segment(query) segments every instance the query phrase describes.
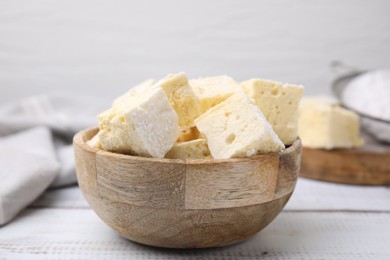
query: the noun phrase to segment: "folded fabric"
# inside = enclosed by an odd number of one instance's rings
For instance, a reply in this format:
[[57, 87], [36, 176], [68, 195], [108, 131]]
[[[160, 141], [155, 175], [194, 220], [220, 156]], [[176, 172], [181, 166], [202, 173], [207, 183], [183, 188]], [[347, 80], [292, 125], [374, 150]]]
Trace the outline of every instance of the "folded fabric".
[[47, 128], [35, 128], [4, 138], [0, 138], [0, 163], [1, 167], [0, 174], [0, 224], [6, 223], [14, 217], [18, 212], [29, 204], [39, 196], [54, 180], [60, 168], [51, 139], [51, 134]]
[[85, 128], [96, 125], [96, 115], [109, 106], [109, 102], [89, 97], [52, 96], [42, 95], [21, 100], [8, 104], [0, 106], [0, 225], [8, 222], [42, 193], [48, 187], [58, 187], [75, 184], [76, 180], [72, 143], [72, 139], [75, 133]]

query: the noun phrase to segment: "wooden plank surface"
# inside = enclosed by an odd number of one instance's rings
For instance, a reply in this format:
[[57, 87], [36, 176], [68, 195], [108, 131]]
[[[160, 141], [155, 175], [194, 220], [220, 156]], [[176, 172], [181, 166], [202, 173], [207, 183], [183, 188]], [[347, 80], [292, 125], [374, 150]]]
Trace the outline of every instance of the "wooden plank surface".
[[252, 239], [240, 244], [221, 249], [199, 250], [170, 250], [147, 247], [130, 242], [120, 237], [100, 220], [89, 207], [77, 186], [47, 191], [14, 221], [0, 228], [0, 259], [110, 259], [114, 258], [141, 259], [177, 259], [185, 256], [191, 259], [257, 259], [261, 257], [268, 259], [390, 259], [390, 187], [372, 187], [347, 185], [328, 183], [300, 178], [293, 196], [283, 212], [267, 227]]
[[273, 223], [252, 239], [239, 244], [221, 249], [195, 250], [170, 250], [147, 247], [130, 242], [120, 237], [110, 229], [89, 209], [69, 209], [47, 208], [45, 209], [26, 209], [13, 223], [0, 228], [0, 259], [21, 259], [25, 258], [42, 259], [110, 259], [118, 258], [137, 259], [178, 259], [183, 256], [192, 259], [217, 258], [222, 259], [257, 259], [265, 255], [269, 259], [390, 259], [390, 213], [326, 212], [282, 212]]

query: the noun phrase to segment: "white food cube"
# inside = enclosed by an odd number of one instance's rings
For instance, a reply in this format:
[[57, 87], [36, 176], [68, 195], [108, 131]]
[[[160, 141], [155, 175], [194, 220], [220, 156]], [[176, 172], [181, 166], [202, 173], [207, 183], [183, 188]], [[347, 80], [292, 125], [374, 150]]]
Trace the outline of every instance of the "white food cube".
[[151, 88], [156, 81], [152, 79], [149, 79], [137, 85], [129, 90], [129, 91], [115, 99], [112, 105], [112, 108], [107, 110], [103, 112], [98, 116], [99, 120], [99, 126], [102, 128], [106, 128], [109, 122], [113, 117], [115, 115], [119, 112], [117, 112], [118, 108], [120, 110], [130, 102], [133, 102], [135, 96], [137, 95], [145, 92], [151, 90]]
[[284, 84], [272, 81], [259, 79], [251, 79], [240, 84], [249, 97], [255, 100], [257, 106], [261, 110], [268, 122], [272, 125], [273, 129], [285, 145], [290, 145], [296, 140], [298, 133], [298, 115], [299, 103], [303, 95], [304, 89], [303, 87], [298, 85]]
[[190, 84], [200, 102], [201, 109], [203, 113], [212, 107], [222, 102], [236, 92], [240, 90], [239, 84], [231, 78], [227, 76], [213, 76], [215, 77], [210, 77], [194, 79], [190, 80]]
[[260, 153], [278, 152], [285, 147], [256, 105], [252, 104], [250, 98], [243, 92], [237, 92], [218, 105], [211, 108], [205, 113], [195, 120], [195, 124], [203, 136], [206, 138], [212, 157], [216, 159], [224, 159], [236, 157], [242, 157], [251, 156]]
[[120, 102], [115, 106], [110, 109], [105, 111], [98, 116], [100, 130], [98, 135], [102, 146], [104, 150], [127, 154], [132, 154], [141, 156], [163, 158], [168, 151], [172, 148], [178, 137], [180, 132], [178, 125], [178, 118], [164, 91], [160, 88], [154, 88], [131, 97], [127, 98], [125, 102]]
[[200, 108], [199, 101], [189, 84], [188, 79], [185, 73], [179, 73], [177, 74], [171, 74], [162, 79], [156, 83], [152, 86], [153, 88], [160, 87], [164, 90], [167, 96], [178, 116], [179, 126], [183, 129], [187, 129], [194, 126], [194, 119], [200, 115]]
[[193, 140], [184, 142], [176, 143], [172, 148], [166, 155], [165, 157], [167, 158], [176, 159], [201, 159], [212, 158], [210, 154], [210, 152], [205, 139], [195, 139], [197, 140]]
[[312, 97], [314, 98], [306, 98], [302, 100], [299, 112], [299, 135], [302, 141], [303, 147], [328, 149], [341, 148], [352, 148], [361, 146], [364, 142], [360, 136], [360, 131], [359, 118], [357, 114], [341, 107], [333, 100], [326, 98]]

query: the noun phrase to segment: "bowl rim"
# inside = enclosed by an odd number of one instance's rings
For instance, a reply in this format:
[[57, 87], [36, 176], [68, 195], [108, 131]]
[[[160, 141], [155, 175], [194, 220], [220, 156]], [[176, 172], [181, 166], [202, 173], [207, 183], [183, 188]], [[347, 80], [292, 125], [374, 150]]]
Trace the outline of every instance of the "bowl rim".
[[302, 148], [301, 141], [299, 137], [290, 145], [286, 146], [286, 148], [278, 152], [260, 154], [248, 157], [244, 157], [224, 159], [182, 159], [160, 158], [146, 157], [130, 155], [118, 153], [111, 152], [92, 147], [88, 144], [84, 137], [94, 131], [97, 132], [99, 128], [95, 127], [92, 127], [81, 130], [74, 135], [73, 142], [74, 146], [76, 144], [80, 146], [87, 151], [91, 152], [105, 156], [125, 159], [129, 159], [139, 161], [146, 161], [164, 163], [191, 164], [204, 164], [227, 163], [232, 163], [250, 161], [259, 158], [274, 156], [278, 156], [279, 157], [283, 154], [287, 154]]

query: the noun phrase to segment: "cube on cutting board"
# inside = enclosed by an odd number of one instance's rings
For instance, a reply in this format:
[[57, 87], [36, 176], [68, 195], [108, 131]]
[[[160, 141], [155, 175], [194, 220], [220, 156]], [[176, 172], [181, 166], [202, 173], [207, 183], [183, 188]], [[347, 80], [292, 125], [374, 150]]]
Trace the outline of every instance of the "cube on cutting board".
[[180, 134], [180, 130], [178, 126], [178, 118], [176, 113], [162, 88], [151, 88], [151, 89], [128, 98], [126, 102], [120, 102], [115, 106], [110, 109], [105, 111], [98, 116], [100, 130], [98, 134], [101, 145], [105, 150], [119, 153], [139, 155], [140, 156], [162, 158], [170, 150]]
[[213, 158], [218, 159], [223, 159], [235, 157], [242, 157], [251, 156], [260, 153], [277, 152], [283, 149], [284, 145], [258, 108], [252, 103], [250, 99], [243, 91], [239, 91], [231, 96], [223, 102], [211, 108], [205, 113], [195, 120], [195, 124], [201, 133], [207, 140], [209, 148]]
[[299, 136], [301, 137], [303, 146], [311, 148], [321, 148], [325, 149], [344, 148], [354, 148], [363, 145], [363, 140], [360, 136], [360, 131], [359, 118], [357, 114], [341, 107], [336, 102], [326, 98], [306, 98], [302, 100], [299, 111]]
[[240, 83], [247, 95], [255, 101], [257, 106], [261, 110], [265, 117], [272, 126], [273, 129], [285, 145], [290, 145], [296, 140], [298, 133], [298, 115], [299, 103], [303, 95], [304, 90], [303, 86], [289, 84], [285, 84], [268, 80], [258, 79], [253, 79]]

